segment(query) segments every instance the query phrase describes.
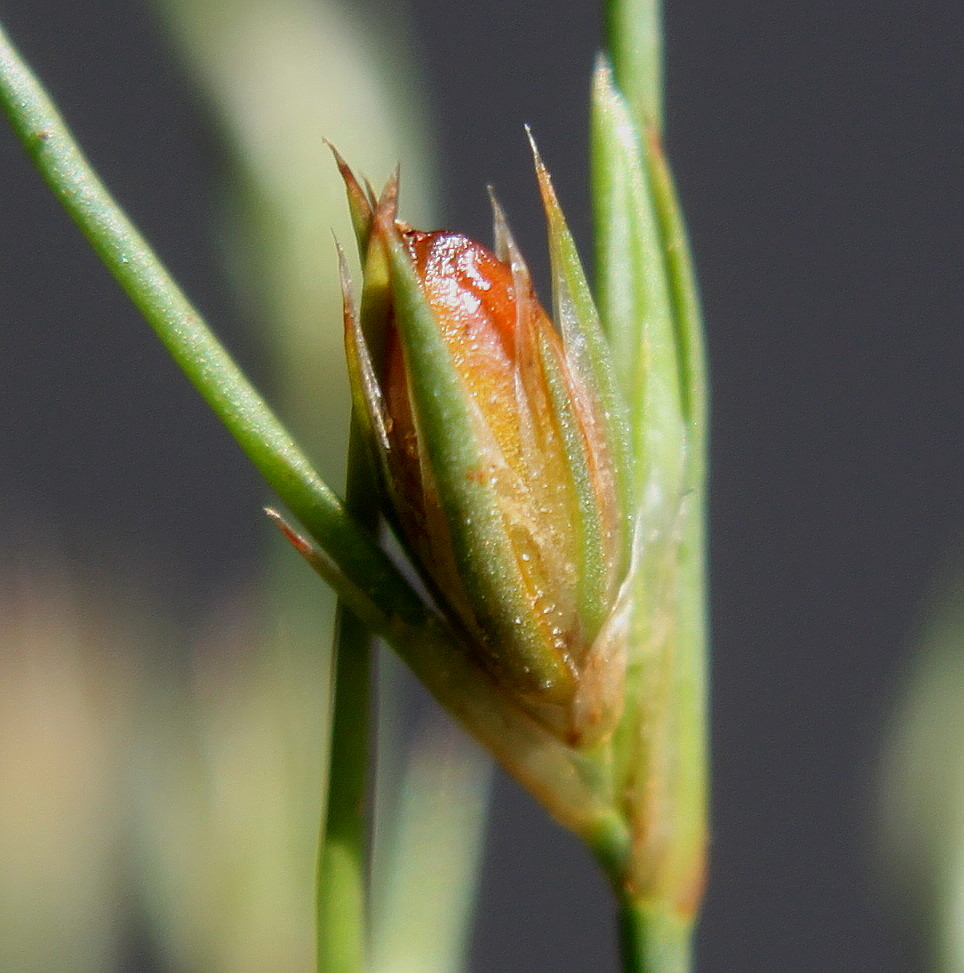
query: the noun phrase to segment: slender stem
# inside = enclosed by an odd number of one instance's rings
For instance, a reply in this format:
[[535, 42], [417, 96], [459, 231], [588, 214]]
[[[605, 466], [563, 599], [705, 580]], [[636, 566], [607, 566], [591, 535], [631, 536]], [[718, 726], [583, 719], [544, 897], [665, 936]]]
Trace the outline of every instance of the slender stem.
[[365, 966], [366, 938], [366, 802], [370, 681], [370, 635], [367, 628], [340, 604], [337, 616], [330, 758], [327, 807], [323, 819], [319, 847], [316, 896], [317, 946], [317, 973], [361, 973]]
[[612, 882], [618, 904], [618, 927], [619, 947], [623, 973], [690, 973], [692, 960], [691, 942], [695, 923], [693, 917], [684, 917], [664, 900], [641, 900], [632, 898], [623, 891], [628, 859], [631, 852], [631, 838], [624, 820], [617, 815], [599, 820], [595, 834], [589, 838], [589, 845], [602, 869]]
[[623, 973], [689, 973], [691, 966], [692, 923], [669, 912], [664, 907], [653, 906], [627, 899], [621, 905], [618, 919]]
[[651, 125], [661, 130], [663, 111], [662, 70], [662, 34], [660, 0], [606, 0], [604, 7], [605, 15], [606, 49], [614, 71], [616, 82], [631, 106], [638, 128], [642, 131]]
[[[327, 804], [319, 842], [316, 900], [317, 914], [317, 973], [362, 973], [365, 967], [366, 945], [367, 825], [371, 658], [371, 633], [364, 624], [339, 601], [336, 619]], [[368, 527], [377, 523], [377, 507], [373, 504], [374, 488], [357, 421], [353, 417], [350, 434], [346, 502], [349, 511]]]
[[416, 623], [425, 618], [422, 602], [369, 535], [355, 523], [333, 491], [324, 483], [278, 419], [231, 358], [92, 170], [44, 89], [16, 51], [0, 25], [0, 104], [23, 146], [58, 199], [182, 369], [270, 485], [344, 573], [360, 589], [385, 612]]
[[[705, 859], [707, 798], [705, 569], [706, 385], [699, 306], [681, 216], [659, 139], [663, 124], [661, 0], [605, 0], [606, 42], [616, 87], [628, 104], [634, 126], [645, 147], [640, 159], [655, 220], [657, 273], [662, 275], [667, 301], [661, 312], [672, 328], [672, 353], [679, 380], [677, 412], [685, 427], [685, 517], [676, 550], [677, 570], [675, 601], [675, 657], [670, 661], [668, 702], [658, 716], [671, 772], [665, 789], [663, 813], [671, 815], [659, 854], [663, 860], [662, 882], [647, 890], [645, 902], [621, 896], [619, 919], [620, 943], [625, 973], [689, 973], [691, 967], [692, 911], [698, 907]], [[606, 184], [594, 190], [597, 215], [605, 216]], [[685, 901], [686, 914], [674, 907]], [[620, 871], [609, 868], [610, 875], [618, 877]]]

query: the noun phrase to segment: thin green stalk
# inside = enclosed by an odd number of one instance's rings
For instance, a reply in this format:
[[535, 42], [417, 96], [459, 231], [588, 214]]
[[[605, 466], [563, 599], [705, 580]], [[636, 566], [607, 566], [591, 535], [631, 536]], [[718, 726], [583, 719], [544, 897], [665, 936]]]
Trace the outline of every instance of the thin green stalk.
[[370, 635], [368, 629], [350, 612], [339, 604], [335, 636], [331, 739], [327, 805], [322, 823], [318, 855], [316, 901], [316, 953], [318, 973], [361, 973], [365, 968], [367, 929], [366, 913], [367, 857], [367, 803], [368, 731], [370, 688]]
[[350, 584], [343, 587], [379, 606], [387, 616], [395, 615], [417, 624], [424, 619], [423, 603], [371, 537], [351, 518], [334, 492], [324, 483], [278, 419], [231, 358], [92, 170], [44, 89], [11, 44], [0, 25], [0, 104], [26, 151], [58, 199], [181, 368], [269, 484], [333, 560]]
[[691, 942], [692, 924], [661, 908], [634, 901], [626, 901], [621, 904], [618, 920], [620, 943], [624, 973], [689, 973], [691, 966]]
[[[336, 618], [327, 801], [319, 843], [316, 898], [317, 918], [317, 973], [361, 973], [365, 968], [367, 944], [367, 864], [368, 782], [371, 663], [371, 635], [367, 626], [339, 602]], [[353, 416], [350, 433], [346, 499], [348, 510], [364, 525], [374, 527], [377, 522], [377, 509], [372, 500], [375, 494], [363, 439]]]
[[606, 46], [618, 86], [629, 102], [640, 132], [652, 125], [661, 130], [663, 113], [662, 56], [662, 32], [660, 0], [606, 0], [604, 7]]
[[[706, 680], [705, 568], [706, 384], [699, 305], [681, 216], [659, 139], [663, 124], [661, 9], [659, 0], [605, 0], [607, 54], [612, 68], [615, 94], [607, 95], [605, 70], [596, 76], [604, 85], [597, 93], [598, 128], [594, 137], [598, 171], [609, 177], [641, 172], [642, 199], [615, 199], [616, 207], [651, 205], [652, 212], [629, 211], [629, 223], [650, 221], [652, 259], [644, 262], [658, 277], [664, 304], [657, 306], [651, 292], [642, 296], [641, 309], [670, 327], [669, 338], [679, 382], [667, 411], [680, 419], [685, 467], [670, 472], [681, 476], [686, 504], [676, 551], [674, 658], [671, 663], [668, 707], [658, 715], [671, 770], [662, 812], [672, 815], [671, 834], [661, 849], [658, 843], [647, 851], [660, 857], [664, 883], [646, 891], [646, 899], [621, 898], [619, 921], [621, 954], [625, 973], [689, 973], [692, 966], [693, 909], [698, 906], [704, 858], [708, 786], [705, 714]], [[615, 184], [596, 180], [593, 201], [598, 223], [609, 234]], [[628, 128], [636, 131], [624, 144], [606, 111], [617, 112], [625, 98]], [[601, 248], [602, 269], [617, 281], [621, 266], [616, 247]], [[649, 374], [632, 393], [643, 392], [653, 378], [651, 360]], [[637, 319], [637, 315], [613, 316], [613, 326]], [[646, 283], [645, 271], [639, 271], [638, 282]], [[647, 426], [653, 421], [645, 414], [640, 418]], [[632, 331], [622, 341], [636, 341]]]

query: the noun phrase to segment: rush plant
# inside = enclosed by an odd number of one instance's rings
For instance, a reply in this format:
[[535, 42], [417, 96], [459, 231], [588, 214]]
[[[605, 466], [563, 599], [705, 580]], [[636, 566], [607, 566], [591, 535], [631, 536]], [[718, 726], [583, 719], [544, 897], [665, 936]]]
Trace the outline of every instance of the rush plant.
[[[704, 364], [698, 309], [682, 221], [661, 147], [660, 28], [655, 0], [612, 0], [606, 5], [607, 45], [592, 78], [591, 188], [595, 219], [596, 291], [593, 295], [547, 169], [532, 143], [546, 220], [552, 276], [552, 307], [543, 309], [501, 209], [495, 201], [492, 250], [457, 233], [414, 229], [399, 219], [397, 176], [378, 195], [339, 158], [363, 272], [358, 290], [342, 260], [345, 344], [354, 400], [348, 482], [344, 500], [325, 484], [93, 173], [43, 89], [0, 32], [0, 94], [7, 116], [44, 178], [184, 371], [281, 499], [296, 526], [269, 510], [283, 533], [340, 597], [327, 810], [319, 849], [318, 969], [332, 973], [358, 973], [366, 962], [366, 822], [370, 641], [376, 635], [390, 644], [442, 705], [562, 824], [586, 842], [612, 883], [626, 971], [682, 973], [691, 967], [691, 937], [704, 886], [707, 801], [704, 534], [706, 419]], [[379, 539], [379, 524], [390, 525], [421, 585], [389, 557]]]

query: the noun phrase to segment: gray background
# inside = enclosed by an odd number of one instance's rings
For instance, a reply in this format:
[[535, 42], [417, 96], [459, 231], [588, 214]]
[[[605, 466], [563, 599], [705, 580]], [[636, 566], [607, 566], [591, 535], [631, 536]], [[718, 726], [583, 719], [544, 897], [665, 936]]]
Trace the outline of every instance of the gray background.
[[[870, 839], [875, 760], [917, 609], [931, 577], [961, 534], [964, 186], [962, 182], [964, 6], [954, 0], [757, 1], [668, 3], [668, 143], [688, 215], [704, 300], [713, 372], [714, 839], [711, 883], [701, 933], [701, 969], [724, 971], [905, 971], [923, 968], [898, 910], [887, 911]], [[257, 513], [265, 491], [48, 197], [11, 140], [0, 129], [0, 547], [32, 537], [70, 554], [138, 555], [141, 580], [164, 587], [188, 616], [251, 557], [265, 529]], [[495, 183], [531, 255], [543, 246], [521, 124], [533, 123], [581, 240], [588, 236], [584, 149], [586, 81], [600, 37], [595, 5], [584, 0], [414, 1], [414, 15], [446, 160], [445, 222], [484, 239], [489, 231], [484, 184]], [[215, 158], [196, 104], [140, 6], [121, 0], [2, 0], [5, 23], [50, 85], [96, 164], [256, 377], [207, 238], [208, 189]], [[605, 892], [582, 853], [504, 780], [498, 788], [472, 969], [580, 971], [615, 968]]]

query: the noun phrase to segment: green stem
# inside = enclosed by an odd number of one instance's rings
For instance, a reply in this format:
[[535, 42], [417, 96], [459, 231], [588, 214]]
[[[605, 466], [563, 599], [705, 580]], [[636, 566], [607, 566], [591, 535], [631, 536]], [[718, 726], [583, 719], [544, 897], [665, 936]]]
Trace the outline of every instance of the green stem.
[[[316, 899], [317, 915], [317, 973], [362, 973], [365, 967], [366, 946], [367, 802], [370, 702], [371, 636], [368, 627], [339, 602], [336, 621], [327, 803], [319, 844]], [[377, 508], [373, 504], [374, 488], [358, 424], [353, 417], [349, 445], [346, 503], [352, 515], [373, 528], [377, 521]]]
[[669, 912], [663, 907], [648, 905], [634, 900], [626, 900], [621, 905], [618, 920], [623, 973], [690, 973], [692, 958], [692, 923]]
[[618, 904], [618, 934], [623, 973], [691, 973], [691, 943], [694, 926], [693, 918], [683, 918], [664, 901], [644, 901], [632, 898], [623, 892], [631, 848], [631, 838], [624, 820], [618, 814], [599, 819], [595, 832], [588, 840], [589, 846], [601, 867], [612, 883]]
[[[682, 419], [685, 427], [684, 510], [676, 550], [674, 657], [669, 661], [667, 700], [658, 713], [659, 728], [649, 736], [664, 748], [669, 774], [664, 787], [662, 814], [669, 815], [662, 840], [636, 851], [636, 855], [657, 854], [663, 863], [662, 884], [646, 891], [645, 901], [620, 898], [620, 941], [625, 973], [689, 973], [693, 918], [683, 918], [672, 904], [685, 901], [697, 907], [705, 855], [708, 788], [706, 722], [705, 522], [706, 436], [706, 379], [699, 304], [681, 215], [659, 138], [663, 123], [661, 0], [605, 0], [607, 50], [617, 91], [626, 99], [643, 151], [638, 164], [643, 167], [656, 236], [653, 268], [665, 287], [666, 306], [657, 311], [672, 327], [673, 370], [678, 372], [678, 400], [667, 410]], [[607, 183], [594, 187], [596, 215], [606, 221]], [[602, 259], [611, 261], [610, 274], [619, 267], [619, 258], [606, 249]], [[600, 148], [612, 154], [618, 146], [603, 143]], [[622, 871], [609, 867], [611, 877]]]
[[340, 604], [336, 624], [335, 666], [327, 808], [323, 819], [318, 858], [316, 901], [318, 973], [361, 973], [365, 966], [366, 938], [366, 798], [368, 750], [370, 634], [363, 624]]
[[416, 624], [424, 620], [426, 610], [415, 592], [379, 548], [373, 537], [355, 523], [333, 491], [324, 483], [278, 419], [231, 358], [92, 170], [46, 92], [11, 44], [0, 25], [0, 104], [24, 147], [53, 192], [181, 368], [271, 486], [351, 582], [387, 615], [396, 615]]
[[661, 130], [663, 113], [662, 68], [662, 34], [660, 0], [606, 0], [604, 8], [605, 18], [606, 50], [613, 68], [616, 83], [630, 104], [638, 127], [642, 131], [652, 125]]

